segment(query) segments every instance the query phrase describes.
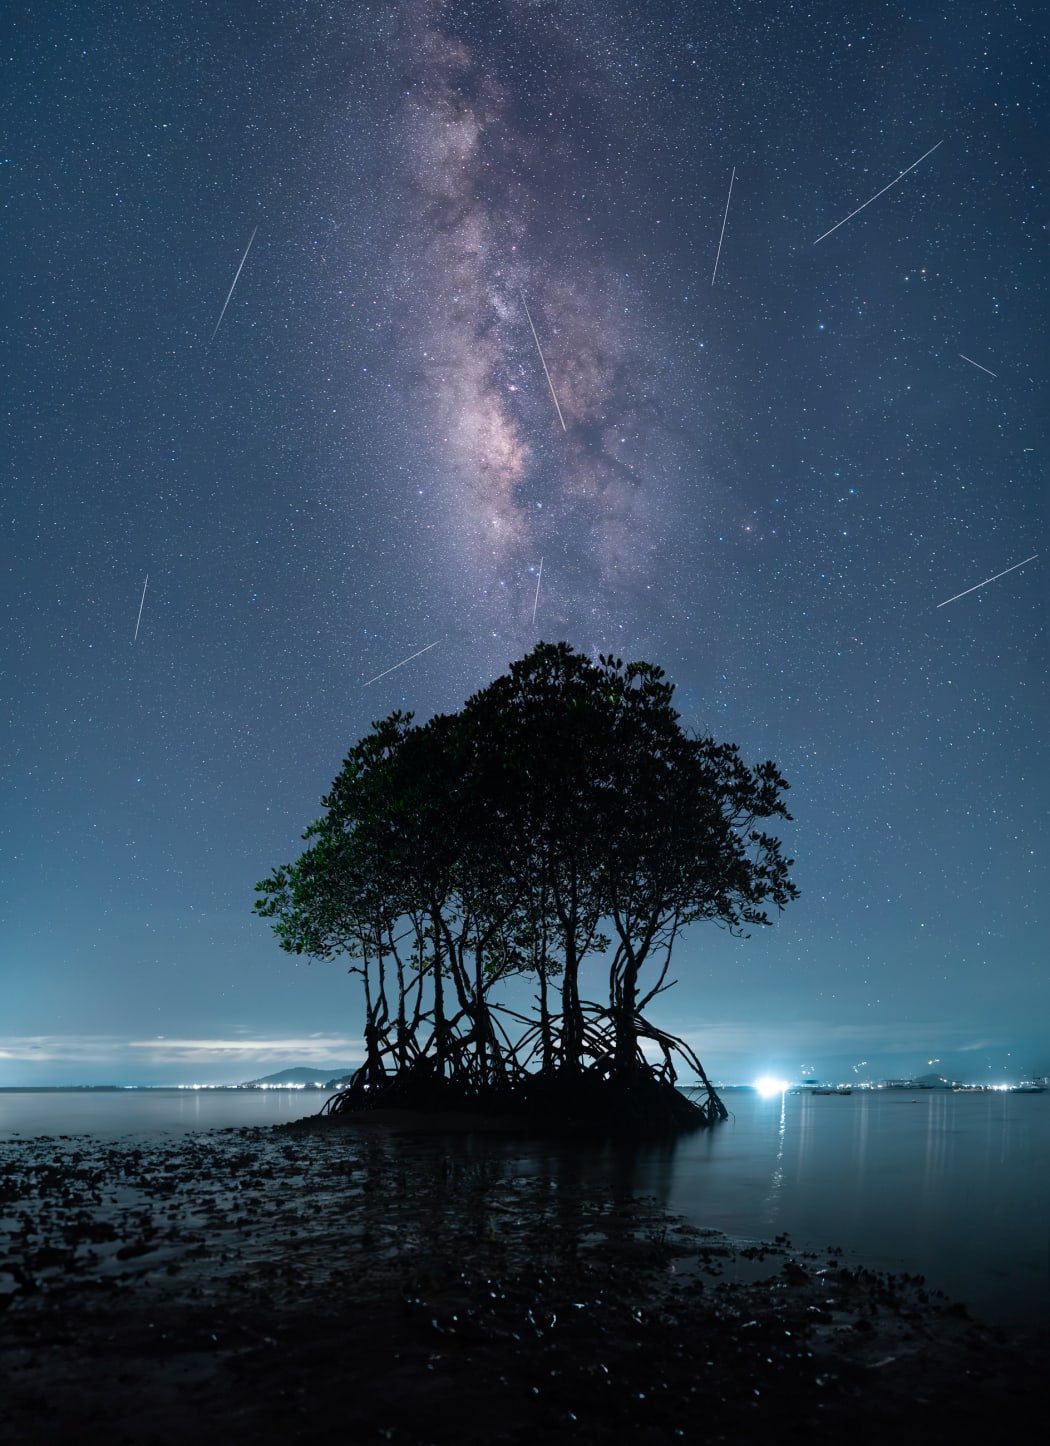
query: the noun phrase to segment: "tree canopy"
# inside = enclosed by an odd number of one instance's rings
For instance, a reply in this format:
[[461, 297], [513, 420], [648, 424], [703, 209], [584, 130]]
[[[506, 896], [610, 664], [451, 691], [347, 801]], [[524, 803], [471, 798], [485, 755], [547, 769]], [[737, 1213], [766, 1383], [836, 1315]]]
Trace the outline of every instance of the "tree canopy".
[[[408, 1100], [506, 1107], [520, 1102], [645, 1113], [657, 1084], [667, 1097], [683, 1062], [706, 1087], [700, 1115], [709, 1120], [726, 1114], [693, 1050], [648, 1020], [643, 1011], [666, 988], [673, 946], [684, 929], [706, 919], [740, 935], [798, 896], [778, 839], [757, 827], [760, 820], [791, 817], [781, 797], [789, 786], [771, 761], [748, 769], [735, 746], [686, 733], [672, 704], [673, 687], [658, 667], [601, 656], [596, 664], [566, 644], [540, 644], [456, 712], [416, 726], [411, 714], [393, 713], [351, 748], [295, 863], [276, 868], [257, 888], [256, 912], [269, 920], [283, 949], [319, 959], [347, 956], [364, 989], [366, 1061], [336, 1106]], [[514, 974], [534, 982], [536, 1011], [529, 1016], [500, 1002], [499, 983]], [[581, 996], [581, 970], [596, 958], [606, 965], [602, 999]]]

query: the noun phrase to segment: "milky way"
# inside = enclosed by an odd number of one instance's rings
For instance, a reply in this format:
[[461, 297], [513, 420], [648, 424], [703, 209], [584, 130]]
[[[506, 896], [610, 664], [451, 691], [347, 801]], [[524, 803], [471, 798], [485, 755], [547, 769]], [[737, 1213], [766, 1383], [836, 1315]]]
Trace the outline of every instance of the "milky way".
[[[387, 283], [400, 304], [399, 355], [416, 432], [404, 440], [432, 495], [429, 517], [458, 565], [468, 571], [475, 599], [489, 597], [488, 619], [515, 634], [531, 624], [532, 581], [540, 556], [548, 555], [548, 592], [559, 612], [544, 624], [564, 627], [568, 617], [591, 613], [600, 636], [651, 574], [675, 504], [671, 480], [683, 461], [665, 418], [663, 336], [646, 318], [645, 301], [616, 251], [592, 224], [590, 192], [623, 183], [614, 166], [594, 149], [595, 134], [581, 121], [569, 131], [564, 118], [603, 77], [549, 11], [539, 26], [535, 6], [501, 5], [499, 34], [486, 44], [475, 20], [467, 33], [457, 33], [444, 18], [451, 7], [429, 4], [411, 8], [394, 46], [400, 94], [392, 122], [395, 202], [402, 224]], [[538, 358], [526, 306], [541, 334], [544, 359]], [[552, 407], [544, 360], [565, 422]]]

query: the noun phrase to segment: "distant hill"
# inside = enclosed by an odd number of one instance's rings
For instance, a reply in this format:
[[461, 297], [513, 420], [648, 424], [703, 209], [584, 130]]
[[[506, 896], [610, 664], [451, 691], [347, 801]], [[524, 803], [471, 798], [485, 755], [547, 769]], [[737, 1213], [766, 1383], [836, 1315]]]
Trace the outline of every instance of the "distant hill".
[[344, 1079], [353, 1074], [358, 1066], [349, 1066], [342, 1068], [323, 1070], [307, 1067], [294, 1067], [256, 1079], [244, 1082], [244, 1087], [267, 1085], [290, 1085], [325, 1084], [330, 1081]]

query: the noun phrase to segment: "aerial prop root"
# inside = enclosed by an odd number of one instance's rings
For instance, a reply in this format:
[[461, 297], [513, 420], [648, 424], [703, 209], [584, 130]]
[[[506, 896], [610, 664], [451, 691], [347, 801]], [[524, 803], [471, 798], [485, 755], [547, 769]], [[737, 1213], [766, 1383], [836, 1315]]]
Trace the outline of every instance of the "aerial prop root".
[[[636, 1013], [620, 1011], [581, 1001], [576, 1059], [568, 1058], [565, 1016], [555, 1014], [540, 1022], [502, 1006], [491, 1006], [483, 1021], [460, 1014], [452, 1023], [424, 1015], [419, 1022], [431, 1031], [424, 1048], [398, 1034], [393, 1024], [373, 1028], [368, 1060], [354, 1073], [346, 1087], [327, 1100], [320, 1113], [327, 1115], [384, 1107], [447, 1108], [510, 1108], [557, 1103], [567, 1078], [586, 1084], [585, 1094], [597, 1100], [591, 1086], [636, 1087], [662, 1086], [673, 1091], [682, 1063], [699, 1078], [699, 1099], [692, 1102], [707, 1124], [728, 1118], [728, 1113], [690, 1045]], [[506, 1025], [493, 1017], [497, 1012], [526, 1027], [515, 1041]], [[647, 1040], [661, 1057], [655, 1062], [642, 1047]], [[485, 1036], [484, 1052], [477, 1048], [480, 1033]]]

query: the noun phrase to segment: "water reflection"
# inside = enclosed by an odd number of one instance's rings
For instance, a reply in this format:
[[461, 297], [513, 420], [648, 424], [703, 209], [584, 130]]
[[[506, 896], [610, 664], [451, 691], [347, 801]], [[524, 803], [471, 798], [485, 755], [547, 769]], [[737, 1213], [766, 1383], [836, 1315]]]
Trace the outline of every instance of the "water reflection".
[[812, 1097], [806, 1094], [799, 1097], [800, 1108], [797, 1113], [796, 1124], [795, 1179], [801, 1178], [808, 1167], [811, 1148], [811, 1128], [813, 1120]]
[[[686, 1140], [692, 1145], [697, 1137], [683, 1137], [646, 1142], [611, 1141], [603, 1142], [568, 1141], [563, 1139], [510, 1143], [498, 1148], [513, 1157], [507, 1161], [513, 1173], [530, 1176], [539, 1175], [562, 1181], [569, 1188], [600, 1185], [619, 1199], [649, 1194], [664, 1203], [673, 1191], [676, 1162]], [[710, 1148], [711, 1142], [705, 1139], [695, 1157], [699, 1161], [705, 1157], [704, 1143]], [[716, 1128], [704, 1132], [705, 1137], [716, 1135]], [[492, 1148], [485, 1137], [474, 1137]]]
[[776, 1150], [769, 1188], [763, 1211], [763, 1221], [771, 1227], [777, 1223], [784, 1176], [784, 1154], [786, 1134], [786, 1092], [780, 1094], [780, 1110], [776, 1138]]
[[932, 1092], [928, 1103], [925, 1136], [925, 1150], [922, 1163], [921, 1199], [924, 1206], [929, 1209], [938, 1191], [948, 1163], [947, 1107], [951, 1098], [948, 1093]]

